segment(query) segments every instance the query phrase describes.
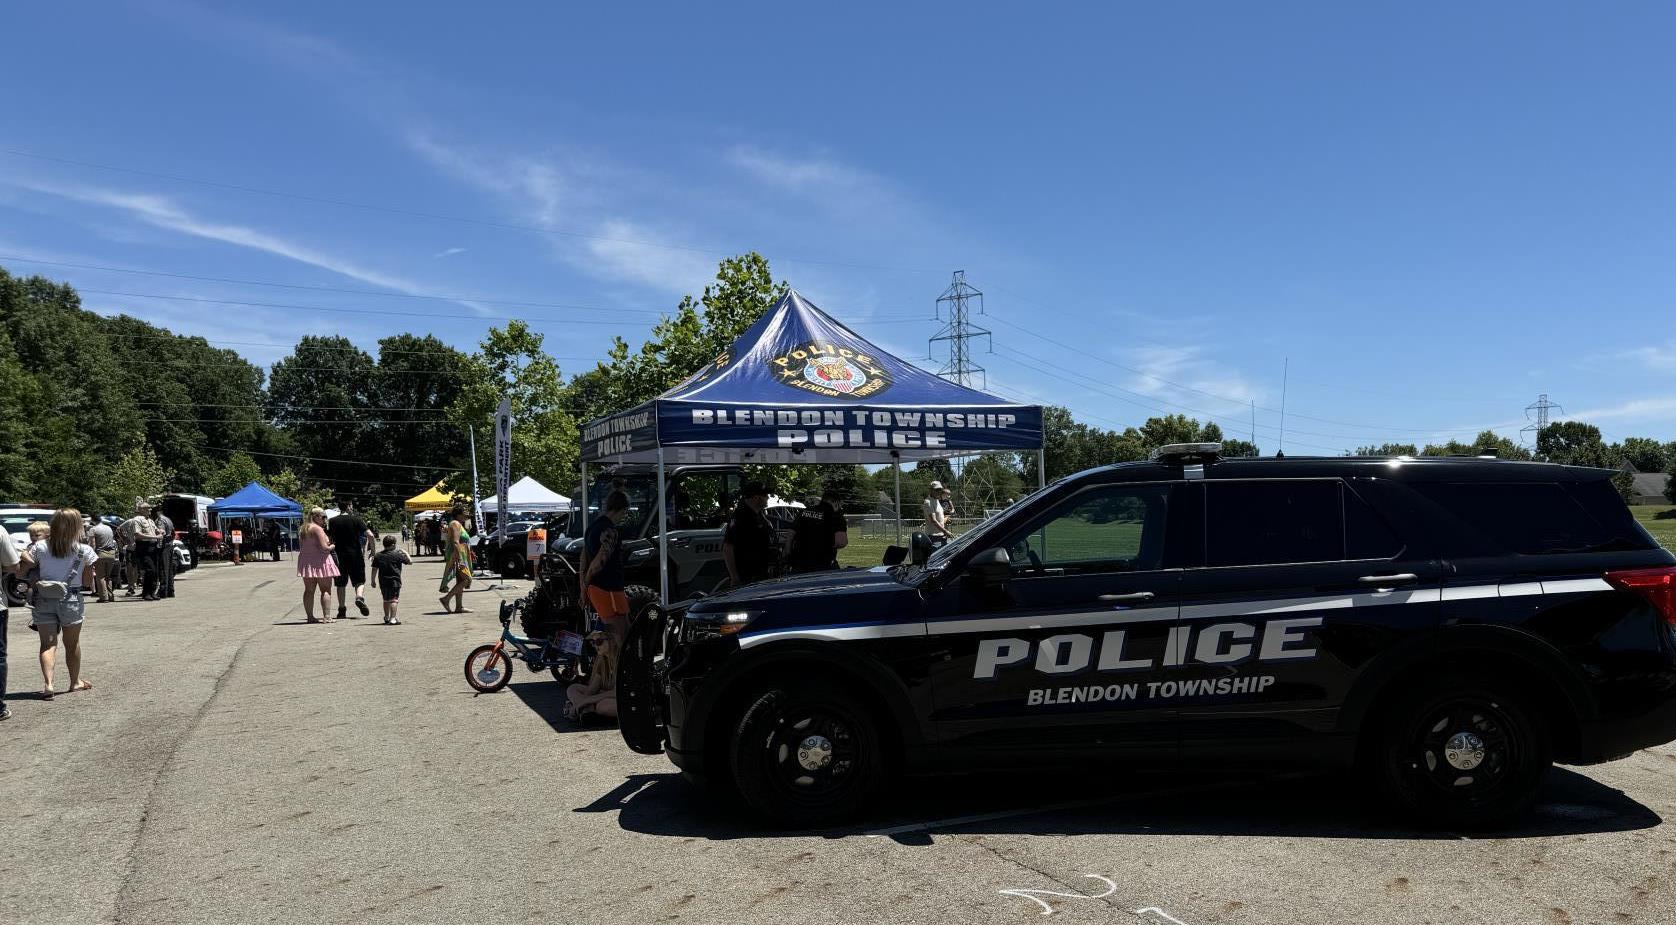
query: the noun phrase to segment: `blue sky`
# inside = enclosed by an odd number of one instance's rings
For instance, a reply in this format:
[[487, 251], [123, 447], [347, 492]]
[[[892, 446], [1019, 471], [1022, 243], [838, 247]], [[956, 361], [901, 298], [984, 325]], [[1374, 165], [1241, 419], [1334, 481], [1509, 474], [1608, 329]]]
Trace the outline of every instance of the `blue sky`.
[[531, 317], [568, 373], [588, 368], [617, 333], [637, 344], [657, 315], [712, 276], [718, 256], [757, 248], [810, 299], [907, 359], [925, 355], [934, 301], [956, 268], [985, 293], [996, 352], [979, 355], [997, 392], [1067, 405], [1089, 422], [1118, 427], [1167, 410], [1214, 418], [1246, 437], [1255, 401], [1259, 445], [1273, 451], [1286, 361], [1287, 450], [1335, 452], [1364, 443], [1468, 437], [1485, 426], [1516, 436], [1526, 406], [1542, 391], [1613, 436], [1676, 438], [1676, 154], [1675, 8], [1653, 4], [1110, 4], [999, 6], [729, 4], [727, 14], [684, 5], [309, 2], [211, 6], [162, 2], [8, 7], [0, 198], [0, 265], [70, 280], [97, 311], [125, 311], [273, 362], [303, 333], [341, 333], [367, 346], [395, 330], [429, 331], [467, 348], [503, 316]]

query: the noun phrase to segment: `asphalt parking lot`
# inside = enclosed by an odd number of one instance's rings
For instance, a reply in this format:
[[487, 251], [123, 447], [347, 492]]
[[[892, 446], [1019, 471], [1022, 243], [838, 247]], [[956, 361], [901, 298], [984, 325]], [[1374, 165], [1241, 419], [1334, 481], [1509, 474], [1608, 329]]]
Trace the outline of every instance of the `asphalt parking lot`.
[[85, 673], [96, 689], [42, 701], [26, 613], [11, 614], [9, 702], [17, 716], [0, 726], [0, 921], [28, 923], [345, 922], [1036, 922], [1260, 923], [1483, 922], [1676, 922], [1676, 747], [1644, 751], [1611, 765], [1554, 771], [1535, 815], [1519, 828], [1489, 837], [1414, 832], [1366, 812], [1346, 782], [1316, 778], [1015, 777], [902, 782], [857, 826], [819, 833], [762, 832], [682, 783], [664, 758], [629, 753], [613, 728], [574, 728], [560, 717], [561, 687], [524, 671], [501, 694], [474, 695], [461, 676], [465, 652], [496, 635], [496, 596], [521, 594], [522, 585], [467, 594], [471, 615], [442, 616], [430, 589], [441, 571], [433, 559], [414, 566], [401, 628], [370, 619], [305, 626], [292, 564], [209, 565], [180, 577], [177, 600], [91, 606], [84, 635]]

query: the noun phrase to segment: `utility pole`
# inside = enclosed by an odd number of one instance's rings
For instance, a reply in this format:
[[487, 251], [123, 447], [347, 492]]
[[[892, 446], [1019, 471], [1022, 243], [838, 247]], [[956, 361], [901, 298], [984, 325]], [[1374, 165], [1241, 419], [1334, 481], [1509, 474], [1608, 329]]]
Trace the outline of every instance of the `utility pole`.
[[[936, 301], [935, 318], [944, 324], [928, 343], [934, 352], [940, 343], [945, 345], [946, 359], [937, 374], [944, 379], [969, 388], [987, 389], [987, 370], [972, 360], [972, 343], [980, 338], [985, 339], [988, 350], [993, 351], [991, 331], [972, 322], [973, 314], [984, 314], [983, 293], [966, 282], [963, 269], [952, 273], [951, 284]], [[968, 516], [982, 516], [986, 510], [1000, 507], [997, 486], [988, 467], [972, 467], [972, 463], [981, 458], [981, 454], [950, 459], [955, 482], [957, 510]]]
[[[1530, 448], [1534, 448], [1541, 431], [1549, 426], [1552, 414], [1564, 414], [1564, 409], [1558, 404], [1550, 401], [1547, 393], [1541, 393], [1536, 401], [1525, 407], [1525, 416], [1530, 423], [1520, 429], [1521, 443]], [[1530, 439], [1525, 439], [1528, 433]]]

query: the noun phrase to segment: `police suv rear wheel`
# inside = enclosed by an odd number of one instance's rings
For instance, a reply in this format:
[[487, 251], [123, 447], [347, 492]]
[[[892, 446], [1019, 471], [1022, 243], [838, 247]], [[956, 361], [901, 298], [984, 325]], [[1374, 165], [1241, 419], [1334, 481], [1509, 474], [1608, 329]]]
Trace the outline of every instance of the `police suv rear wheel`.
[[1463, 829], [1493, 828], [1514, 820], [1528, 809], [1552, 761], [1552, 746], [1546, 726], [1537, 718], [1532, 699], [1512, 683], [1494, 681], [1478, 682], [1456, 679], [1430, 683], [1399, 699], [1385, 716], [1378, 765], [1382, 789], [1398, 809], [1430, 826]]
[[877, 787], [883, 775], [880, 737], [868, 712], [854, 697], [830, 685], [816, 682], [800, 682], [773, 686], [752, 697], [732, 737], [730, 768], [739, 794], [752, 809], [775, 823], [791, 826], [820, 825], [856, 813]]

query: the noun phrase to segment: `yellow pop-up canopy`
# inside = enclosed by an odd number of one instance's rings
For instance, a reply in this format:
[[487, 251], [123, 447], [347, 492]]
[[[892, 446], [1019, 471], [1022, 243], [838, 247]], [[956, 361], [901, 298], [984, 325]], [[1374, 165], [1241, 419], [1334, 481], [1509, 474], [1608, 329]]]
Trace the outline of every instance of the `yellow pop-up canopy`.
[[404, 502], [404, 506], [407, 511], [414, 512], [433, 510], [442, 510], [448, 508], [452, 502], [452, 495], [442, 490], [442, 481], [430, 489]]

